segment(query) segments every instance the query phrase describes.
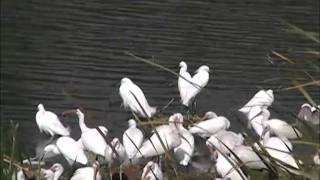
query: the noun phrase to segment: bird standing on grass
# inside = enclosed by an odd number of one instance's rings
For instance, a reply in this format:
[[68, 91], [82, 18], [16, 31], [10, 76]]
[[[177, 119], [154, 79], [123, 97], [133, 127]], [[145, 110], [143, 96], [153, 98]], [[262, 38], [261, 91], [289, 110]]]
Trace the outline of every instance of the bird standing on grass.
[[183, 105], [188, 107], [192, 101], [193, 101], [197, 94], [199, 94], [202, 89], [206, 86], [209, 80], [209, 67], [205, 65], [200, 66], [196, 71], [193, 77], [187, 72], [187, 64], [183, 61], [181, 61], [179, 65], [180, 69], [178, 81], [178, 88], [180, 93], [181, 99], [181, 101]]
[[44, 104], [39, 104], [38, 107], [38, 111], [36, 114], [36, 122], [39, 128], [40, 132], [43, 132], [52, 136], [56, 135], [65, 136], [69, 136], [70, 134], [70, 129], [66, 127], [63, 126], [58, 117], [56, 114], [50, 111], [46, 111], [43, 105]]
[[128, 78], [127, 79], [126, 77], [121, 79], [121, 84], [119, 89], [119, 93], [123, 101], [123, 105], [126, 109], [130, 109], [133, 112], [142, 117], [149, 118], [151, 118], [156, 112], [156, 108], [149, 105], [145, 96], [142, 90], [134, 83]]

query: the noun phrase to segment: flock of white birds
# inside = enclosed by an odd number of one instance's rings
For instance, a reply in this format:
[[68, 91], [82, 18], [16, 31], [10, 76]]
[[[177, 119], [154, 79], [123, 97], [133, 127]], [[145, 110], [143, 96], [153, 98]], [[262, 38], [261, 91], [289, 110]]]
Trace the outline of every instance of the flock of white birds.
[[[89, 179], [102, 179], [99, 169], [99, 161], [89, 164], [85, 151], [89, 151], [104, 158], [110, 167], [115, 164], [120, 165], [120, 175], [122, 166], [140, 163], [142, 159], [163, 155], [169, 151], [173, 151], [175, 158], [181, 166], [187, 166], [192, 158], [195, 147], [194, 136], [199, 136], [205, 140], [212, 160], [215, 164], [217, 174], [220, 178], [236, 180], [249, 178], [239, 165], [239, 158], [247, 168], [258, 169], [264, 169], [268, 168], [253, 148], [260, 150], [262, 145], [273, 160], [281, 167], [292, 173], [299, 174], [300, 162], [292, 156], [293, 147], [289, 139], [295, 139], [303, 136], [300, 131], [286, 122], [279, 119], [270, 119], [268, 108], [274, 101], [273, 90], [261, 90], [254, 95], [250, 101], [239, 110], [247, 117], [249, 127], [254, 130], [261, 140], [259, 144], [252, 146], [245, 145], [243, 135], [228, 130], [231, 122], [225, 117], [211, 111], [207, 112], [201, 120], [187, 128], [183, 126], [184, 116], [180, 113], [175, 113], [168, 118], [168, 124], [155, 127], [150, 137], [146, 138], [134, 119], [128, 120], [128, 129], [123, 133], [122, 142], [116, 137], [108, 141], [108, 128], [101, 126], [90, 128], [86, 126], [84, 114], [78, 109], [73, 112], [78, 116], [81, 136], [77, 141], [70, 136], [70, 129], [63, 125], [56, 114], [46, 110], [42, 104], [38, 104], [38, 111], [36, 115], [36, 122], [41, 132], [51, 136], [58, 135], [59, 137], [55, 143], [47, 145], [44, 149], [44, 155], [49, 152], [62, 155], [71, 166], [75, 163], [83, 165], [76, 170], [71, 178], [72, 180]], [[198, 93], [206, 86], [209, 80], [209, 67], [205, 65], [199, 67], [192, 77], [187, 70], [187, 64], [183, 61], [179, 63], [180, 69], [178, 81], [178, 86], [182, 105], [191, 107]], [[122, 78], [119, 90], [125, 108], [138, 116], [150, 119], [157, 113], [156, 108], [149, 105], [143, 91], [130, 78]], [[141, 176], [141, 180], [163, 180], [164, 176], [160, 164], [150, 160], [145, 166]], [[59, 163], [55, 163], [50, 169], [40, 169], [47, 180], [58, 180], [65, 168]], [[19, 170], [18, 178], [25, 179], [23, 172]]]

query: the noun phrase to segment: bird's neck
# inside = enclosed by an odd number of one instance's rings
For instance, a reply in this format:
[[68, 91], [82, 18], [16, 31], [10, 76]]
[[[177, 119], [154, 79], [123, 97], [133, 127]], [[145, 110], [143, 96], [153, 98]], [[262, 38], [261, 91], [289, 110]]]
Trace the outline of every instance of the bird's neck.
[[61, 175], [62, 175], [63, 171], [64, 170], [59, 170], [55, 172], [54, 175], [54, 179], [52, 180], [58, 180]]
[[85, 118], [79, 118], [79, 124], [81, 131], [81, 132], [85, 132], [86, 131], [90, 129], [86, 126], [84, 119]]

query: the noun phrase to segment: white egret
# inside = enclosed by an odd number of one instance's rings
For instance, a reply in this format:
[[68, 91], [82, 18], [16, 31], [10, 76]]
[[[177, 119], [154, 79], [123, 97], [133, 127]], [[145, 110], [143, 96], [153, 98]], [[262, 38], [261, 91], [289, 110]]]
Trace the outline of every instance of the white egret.
[[243, 171], [240, 168], [234, 160], [216, 149], [217, 148], [213, 145], [208, 141], [207, 140], [206, 144], [209, 149], [209, 151], [213, 160], [216, 161], [216, 164], [215, 164], [217, 172], [222, 178], [223, 179], [227, 179], [229, 178], [233, 180], [246, 180], [247, 178]]
[[273, 90], [269, 89], [267, 90], [261, 90], [256, 93], [249, 101], [248, 103], [243, 106], [243, 107], [238, 110], [246, 115], [250, 110], [251, 108], [255, 106], [259, 106], [265, 108], [269, 107], [272, 104], [274, 100]]
[[48, 145], [44, 148], [44, 153], [52, 152], [55, 154], [62, 154], [64, 157], [68, 162], [71, 165], [77, 162], [78, 163], [85, 165], [88, 163], [88, 160], [83, 150], [75, 140], [69, 137], [61, 137], [57, 140], [56, 144], [52, 144]]
[[241, 134], [237, 134], [231, 131], [227, 131], [223, 130], [211, 136], [210, 137], [207, 141], [207, 144], [211, 144], [215, 146], [215, 148], [220, 150], [222, 153], [226, 154], [230, 154], [230, 151], [227, 149], [229, 148], [230, 150], [234, 150], [235, 147], [238, 146], [242, 145], [244, 140], [243, 136]]
[[38, 107], [38, 111], [36, 114], [36, 122], [39, 128], [40, 132], [42, 132], [52, 135], [50, 136], [58, 135], [65, 136], [69, 136], [70, 134], [70, 129], [63, 126], [58, 117], [56, 114], [50, 111], [46, 111], [43, 105], [44, 104], [39, 104]]
[[[269, 125], [268, 125], [264, 127], [262, 144], [268, 153], [272, 158], [276, 159], [276, 161], [279, 165], [293, 173], [296, 172], [293, 170], [297, 170], [300, 168], [299, 167], [296, 161], [291, 154], [292, 150], [292, 144], [284, 137], [270, 137], [270, 130], [271, 130]], [[290, 167], [289, 169], [287, 166], [283, 166], [283, 164], [289, 165]]]
[[178, 147], [174, 148], [174, 154], [176, 158], [182, 166], [187, 166], [193, 154], [194, 150], [194, 138], [192, 134], [186, 129], [183, 126], [183, 118], [182, 114], [178, 113], [177, 113], [173, 115], [174, 117], [170, 119], [177, 122], [176, 123], [176, 128], [180, 135], [181, 143]]
[[149, 105], [145, 96], [142, 90], [128, 78], [126, 78], [126, 77], [121, 79], [121, 84], [119, 89], [119, 93], [123, 101], [123, 104], [125, 108], [129, 109], [133, 112], [138, 114], [139, 116], [151, 118], [156, 112], [156, 108]]
[[219, 131], [228, 129], [230, 127], [230, 123], [228, 119], [226, 117], [222, 116], [220, 116], [216, 117], [215, 113], [209, 112], [209, 113], [207, 112], [205, 116], [205, 118], [210, 118], [208, 119], [194, 124], [189, 128], [189, 132], [193, 134], [196, 134], [202, 137], [209, 137]]
[[[187, 72], [187, 64], [183, 61], [181, 61], [179, 65], [180, 66], [180, 70], [179, 75], [180, 75], [178, 79], [178, 87], [181, 99], [182, 104], [185, 104], [183, 105], [188, 106], [190, 102], [191, 99], [186, 99], [188, 94], [189, 87], [193, 85], [189, 83], [192, 82], [191, 76], [189, 72]], [[189, 81], [186, 81], [187, 80]]]
[[186, 105], [187, 107], [190, 103], [192, 99], [193, 100], [197, 94], [199, 94], [202, 89], [206, 86], [209, 80], [209, 67], [205, 65], [201, 65], [196, 71], [194, 75], [191, 79], [191, 85], [190, 82], [185, 96], [184, 96], [182, 104]]
[[143, 174], [142, 172], [141, 180], [163, 180], [163, 174], [161, 169], [159, 165], [156, 163], [152, 161], [149, 161], [143, 169]]
[[261, 159], [260, 158], [252, 148], [253, 147], [242, 145], [241, 145], [234, 148], [233, 151], [237, 156], [244, 164], [247, 167], [253, 169], [268, 169]]
[[156, 128], [155, 129], [153, 134], [149, 139], [144, 142], [136, 155], [136, 158], [146, 157], [150, 157], [163, 154], [167, 151], [165, 150], [170, 150], [175, 148], [179, 146], [181, 143], [181, 141], [179, 133], [176, 128], [176, 122], [174, 116], [170, 116], [169, 119], [169, 125], [163, 125]]
[[58, 180], [62, 174], [64, 170], [63, 166], [61, 164], [57, 163], [53, 164], [49, 169], [43, 169], [42, 167], [41, 172], [43, 174], [46, 179], [47, 180]]
[[[78, 109], [77, 108], [76, 113], [79, 119], [79, 125], [82, 132], [81, 137], [81, 142], [78, 142], [79, 144], [83, 146], [83, 148], [96, 154], [104, 157], [105, 155], [105, 150], [107, 147], [108, 146], [104, 138], [98, 131], [96, 128], [88, 128], [85, 123], [84, 120], [84, 114]], [[100, 126], [98, 127], [105, 136], [108, 134], [108, 130], [107, 128], [103, 126]]]
[[144, 139], [144, 136], [141, 130], [137, 128], [137, 125], [135, 120], [134, 119], [130, 119], [128, 122], [129, 128], [124, 132], [123, 137], [123, 144], [124, 146], [129, 159], [135, 158], [134, 157], [138, 151]]
[[92, 167], [86, 167], [80, 168], [75, 171], [73, 175], [70, 179], [71, 180], [101, 180], [102, 178], [101, 173], [100, 175], [99, 168], [100, 166], [98, 161], [95, 161], [92, 165]]

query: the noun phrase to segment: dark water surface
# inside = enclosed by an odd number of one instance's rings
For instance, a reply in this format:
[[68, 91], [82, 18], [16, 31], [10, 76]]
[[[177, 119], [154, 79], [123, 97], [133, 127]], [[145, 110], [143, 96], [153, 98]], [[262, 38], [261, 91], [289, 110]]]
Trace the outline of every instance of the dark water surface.
[[[127, 51], [148, 58], [154, 56], [155, 61], [178, 72], [178, 65], [181, 58], [188, 63], [190, 72], [194, 71], [199, 65], [206, 64], [214, 68], [210, 81], [205, 91], [198, 96], [198, 111], [203, 112], [212, 110], [230, 117], [233, 128], [238, 125], [230, 115], [230, 111], [242, 105], [260, 88], [271, 88], [275, 90], [275, 98], [278, 105], [284, 107], [281, 111], [296, 112], [305, 100], [297, 91], [276, 91], [282, 88], [291, 86], [291, 80], [278, 78], [288, 77], [300, 67], [278, 63], [272, 65], [270, 58], [272, 50], [308, 51], [317, 48], [315, 43], [298, 35], [289, 34], [283, 20], [308, 31], [319, 32], [319, 16], [318, 1], [215, 1], [124, 1], [82, 1], [3, 0], [1, 9], [1, 119], [4, 126], [8, 125], [10, 119], [20, 122], [19, 134], [22, 150], [27, 154], [32, 155], [39, 138], [44, 138], [39, 132], [35, 122], [36, 104], [43, 103], [50, 110], [57, 113], [80, 106], [86, 110], [87, 124], [92, 127], [101, 124], [107, 126], [116, 137], [125, 130], [130, 114], [120, 108], [121, 100], [118, 94], [119, 80], [125, 76], [129, 77], [143, 89], [151, 105], [162, 107], [172, 98], [176, 99], [166, 113], [181, 111], [177, 86], [177, 78], [166, 72], [133, 59], [123, 52]], [[70, 117], [64, 122], [73, 128], [73, 137], [80, 137], [77, 117]], [[311, 96], [318, 97], [318, 89], [310, 89]], [[317, 70], [307, 69], [317, 75]], [[275, 118], [279, 114], [272, 114]]]

